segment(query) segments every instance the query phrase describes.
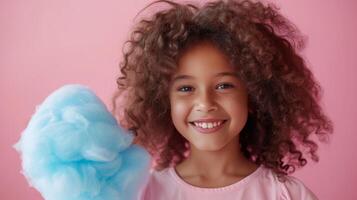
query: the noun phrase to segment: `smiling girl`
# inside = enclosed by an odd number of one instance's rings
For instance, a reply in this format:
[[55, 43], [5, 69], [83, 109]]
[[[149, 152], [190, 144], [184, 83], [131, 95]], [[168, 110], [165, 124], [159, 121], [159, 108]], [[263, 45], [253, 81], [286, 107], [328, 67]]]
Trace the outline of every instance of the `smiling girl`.
[[333, 131], [332, 123], [323, 113], [319, 103], [321, 89], [311, 72], [298, 52], [304, 44], [296, 28], [271, 5], [250, 1], [229, 0], [209, 2], [201, 7], [189, 4], [181, 4], [169, 1], [157, 1], [151, 4], [162, 2], [170, 7], [157, 12], [150, 18], [141, 20], [135, 28], [124, 52], [124, 59], [120, 66], [122, 74], [117, 80], [119, 90], [113, 99], [114, 106], [113, 113], [119, 113], [115, 101], [125, 91], [128, 96], [122, 100], [125, 109], [121, 124], [136, 135], [134, 142], [146, 148], [155, 158], [150, 179], [139, 198], [147, 200], [193, 199], [317, 199], [316, 195], [303, 184], [300, 180], [289, 175], [307, 163], [306, 156], [311, 157], [313, 161], [318, 161], [316, 143], [309, 137], [314, 134], [321, 140]]
[[248, 114], [248, 96], [244, 84], [240, 81], [233, 68], [223, 54], [208, 42], [204, 43], [203, 42], [186, 53], [180, 60], [177, 71], [174, 75], [170, 91], [171, 119], [177, 130], [190, 144], [190, 154], [188, 158], [176, 166], [177, 173], [191, 184], [203, 187], [218, 187], [232, 184], [248, 174], [256, 170], [257, 166], [253, 163], [247, 160], [240, 151], [239, 142], [239, 134], [246, 123]]

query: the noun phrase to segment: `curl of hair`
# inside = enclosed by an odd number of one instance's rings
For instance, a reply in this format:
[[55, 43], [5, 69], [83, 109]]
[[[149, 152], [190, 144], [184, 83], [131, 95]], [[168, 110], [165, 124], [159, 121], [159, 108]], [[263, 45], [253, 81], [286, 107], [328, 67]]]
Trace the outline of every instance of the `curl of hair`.
[[[212, 1], [200, 7], [190, 4], [181, 4], [166, 0], [153, 1], [150, 5], [162, 2], [170, 7], [157, 12], [148, 19], [143, 19], [138, 23], [123, 48], [123, 60], [120, 64], [121, 75], [117, 79], [118, 90], [114, 95], [112, 100], [113, 106], [112, 112], [115, 116], [120, 108], [124, 108], [121, 124], [136, 135], [134, 142], [145, 147], [154, 157], [157, 164], [155, 168], [159, 170], [180, 163], [184, 159], [188, 149], [187, 140], [181, 136], [172, 123], [170, 114], [169, 87], [171, 77], [176, 69], [180, 56], [193, 46], [201, 42], [208, 41], [226, 54], [230, 61], [236, 68], [237, 74], [247, 87], [249, 109], [248, 120], [240, 135], [241, 150], [246, 158], [257, 164], [262, 164], [274, 170], [280, 178], [295, 171], [295, 167], [303, 167], [307, 162], [306, 156], [310, 156], [314, 162], [318, 162], [317, 150], [318, 146], [310, 137], [313, 133], [321, 141], [328, 141], [328, 135], [334, 131], [332, 123], [323, 112], [319, 104], [322, 90], [312, 73], [307, 67], [305, 61], [298, 53], [305, 46], [305, 39], [291, 22], [279, 13], [277, 7], [271, 4], [266, 4], [245, 0]], [[117, 99], [125, 93], [128, 95], [121, 99], [123, 106], [117, 106]]]

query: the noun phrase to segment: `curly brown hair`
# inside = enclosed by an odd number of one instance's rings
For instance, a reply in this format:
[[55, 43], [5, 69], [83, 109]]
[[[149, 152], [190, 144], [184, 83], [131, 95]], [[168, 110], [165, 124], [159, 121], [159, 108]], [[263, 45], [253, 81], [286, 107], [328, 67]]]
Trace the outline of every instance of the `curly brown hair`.
[[[172, 75], [176, 69], [181, 55], [190, 47], [204, 41], [209, 41], [224, 53], [237, 68], [237, 74], [247, 87], [249, 107], [248, 120], [239, 136], [241, 150], [246, 158], [257, 164], [262, 164], [276, 172], [279, 177], [294, 172], [296, 167], [301, 167], [307, 164], [306, 156], [310, 156], [314, 162], [318, 162], [317, 150], [318, 146], [311, 137], [314, 133], [320, 141], [327, 142], [329, 134], [333, 132], [333, 127], [332, 123], [323, 112], [318, 102], [321, 98], [321, 87], [317, 82], [299, 52], [303, 49], [306, 40], [292, 23], [278, 12], [278, 8], [272, 4], [266, 4], [259, 2], [235, 0], [209, 2], [200, 7], [192, 4], [182, 4], [165, 0], [159, 0], [148, 5], [145, 9], [153, 4], [162, 2], [169, 7], [157, 12], [148, 19], [141, 19], [134, 28], [130, 38], [123, 46], [123, 60], [120, 64], [121, 75], [117, 78], [118, 91], [114, 94], [112, 101], [113, 105], [112, 113], [117, 117], [120, 111], [124, 113], [119, 118], [121, 125], [135, 134], [134, 142], [144, 147], [154, 156], [156, 164], [155, 169], [160, 170], [179, 163], [185, 159], [188, 150], [187, 141], [176, 129], [173, 124], [170, 115], [169, 86]], [[117, 106], [119, 97], [125, 97], [120, 100], [123, 105]]]

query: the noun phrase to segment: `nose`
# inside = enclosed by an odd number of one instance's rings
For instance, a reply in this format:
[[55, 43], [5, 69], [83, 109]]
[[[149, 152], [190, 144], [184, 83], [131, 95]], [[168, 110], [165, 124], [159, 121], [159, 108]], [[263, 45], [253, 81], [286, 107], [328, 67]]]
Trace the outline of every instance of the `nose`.
[[201, 92], [201, 93], [197, 95], [195, 106], [195, 108], [197, 111], [206, 112], [211, 112], [217, 110], [218, 108], [215, 102], [213, 97], [208, 93], [210, 92]]

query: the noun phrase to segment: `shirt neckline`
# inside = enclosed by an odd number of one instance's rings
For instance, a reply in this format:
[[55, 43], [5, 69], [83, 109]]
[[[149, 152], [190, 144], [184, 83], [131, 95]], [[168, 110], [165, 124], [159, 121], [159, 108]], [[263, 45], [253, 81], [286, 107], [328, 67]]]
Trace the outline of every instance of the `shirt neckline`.
[[183, 180], [177, 173], [174, 167], [170, 167], [169, 170], [170, 175], [174, 178], [174, 180], [184, 187], [192, 190], [210, 192], [215, 192], [231, 190], [235, 189], [240, 187], [241, 188], [245, 186], [248, 182], [256, 177], [262, 172], [263, 168], [263, 167], [261, 164], [256, 170], [247, 176], [240, 180], [236, 182], [226, 186], [214, 188], [207, 188], [195, 186], [188, 183]]

